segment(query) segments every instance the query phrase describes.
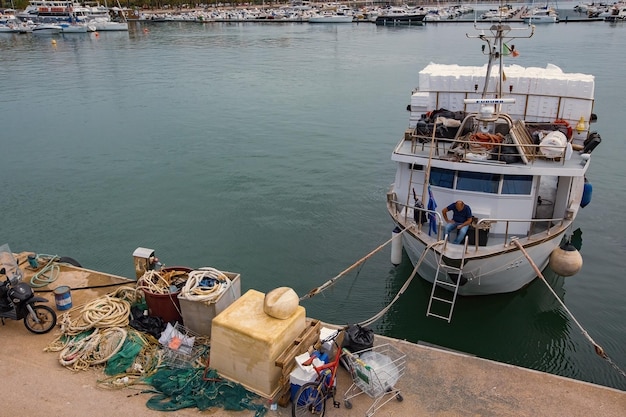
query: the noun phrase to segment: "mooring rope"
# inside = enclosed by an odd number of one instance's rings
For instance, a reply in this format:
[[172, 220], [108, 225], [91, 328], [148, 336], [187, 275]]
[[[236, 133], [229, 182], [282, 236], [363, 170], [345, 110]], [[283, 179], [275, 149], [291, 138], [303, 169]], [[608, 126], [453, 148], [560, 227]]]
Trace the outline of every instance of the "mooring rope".
[[341, 278], [358, 266], [366, 261], [372, 256], [381, 250], [395, 239], [399, 238], [402, 234], [408, 230], [413, 228], [415, 226], [412, 225], [405, 228], [398, 233], [394, 233], [394, 235], [388, 240], [373, 250], [353, 264], [344, 270], [334, 277], [327, 281], [323, 284], [313, 289], [306, 294], [300, 297], [300, 301], [310, 298], [322, 292], [332, 286]]
[[595, 352], [601, 357], [606, 360], [624, 377], [626, 377], [626, 373], [616, 364], [609, 357], [601, 346], [597, 344], [569, 310], [546, 280], [542, 273], [517, 239], [512, 239], [511, 242], [517, 246], [524, 255], [539, 278], [544, 282], [561, 306], [581, 331], [583, 335], [594, 347]]
[[430, 244], [426, 246], [407, 281], [403, 285], [394, 298], [390, 303], [379, 312], [373, 316], [369, 319], [359, 323], [358, 324], [362, 326], [368, 326], [370, 325], [382, 317], [392, 306], [400, 297], [406, 290], [417, 273], [419, 268], [426, 256], [428, 250], [435, 246], [446, 243], [444, 239]]
[[[58, 277], [60, 270], [59, 266], [53, 263], [59, 258], [51, 255], [46, 265], [39, 271], [33, 275], [30, 282], [31, 287], [36, 288], [40, 288], [45, 286], [55, 281]], [[40, 254], [37, 258], [41, 258]]]

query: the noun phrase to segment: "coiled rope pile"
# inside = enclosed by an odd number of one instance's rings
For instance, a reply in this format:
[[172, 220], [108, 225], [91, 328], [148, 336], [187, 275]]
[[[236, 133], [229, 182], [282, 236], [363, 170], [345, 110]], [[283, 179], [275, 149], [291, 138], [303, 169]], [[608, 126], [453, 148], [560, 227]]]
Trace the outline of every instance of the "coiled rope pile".
[[211, 302], [216, 300], [226, 291], [231, 287], [231, 280], [223, 272], [211, 267], [205, 267], [191, 272], [190, 271], [188, 279], [180, 292], [180, 296], [190, 301]]
[[38, 261], [43, 260], [47, 260], [46, 264], [38, 271], [32, 276], [30, 282], [30, 286], [34, 288], [40, 288], [45, 286], [55, 281], [58, 277], [60, 270], [59, 266], [55, 263], [59, 258], [55, 255], [43, 255], [39, 254], [34, 258]]
[[[122, 287], [115, 292], [96, 299], [82, 306], [75, 307], [63, 314], [60, 320], [61, 333], [44, 351], [60, 351], [59, 360], [62, 365], [74, 370], [86, 369], [90, 366], [104, 363], [121, 349], [127, 336], [127, 332], [124, 328], [129, 325], [130, 303], [125, 297], [134, 297], [135, 289], [128, 287]], [[78, 312], [78, 316], [73, 320], [71, 314]]]
[[[183, 285], [188, 277], [188, 271], [173, 269], [166, 271], [160, 271], [152, 270], [146, 271], [142, 277], [137, 282], [137, 289], [153, 294], [158, 294], [163, 295], [178, 291], [178, 287]], [[173, 286], [177, 288], [173, 292]]]

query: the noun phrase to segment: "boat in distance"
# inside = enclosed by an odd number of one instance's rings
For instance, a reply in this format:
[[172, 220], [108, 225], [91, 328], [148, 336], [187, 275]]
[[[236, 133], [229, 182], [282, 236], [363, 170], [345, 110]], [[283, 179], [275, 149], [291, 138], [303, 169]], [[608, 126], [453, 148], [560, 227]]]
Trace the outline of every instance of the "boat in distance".
[[[419, 87], [411, 95], [409, 127], [393, 151], [391, 159], [397, 164], [395, 181], [387, 192], [387, 209], [395, 224], [405, 251], [421, 277], [433, 283], [430, 304], [442, 297], [434, 295], [437, 288], [446, 289], [450, 311], [443, 316], [449, 320], [457, 295], [484, 295], [513, 292], [529, 284], [560, 250], [580, 209], [590, 202], [591, 186], [585, 176], [591, 161], [591, 152], [601, 142], [600, 134], [590, 131], [590, 123], [598, 119], [592, 112], [594, 101], [594, 79], [592, 75], [567, 73], [550, 63], [543, 68], [526, 68], [516, 65], [504, 66], [504, 60], [518, 55], [517, 49], [503, 40], [533, 37], [535, 27], [531, 25], [515, 29], [504, 23], [475, 23], [476, 35], [466, 35], [486, 43], [483, 50], [488, 59], [486, 66], [437, 65], [432, 63], [419, 72]], [[452, 243], [457, 234], [452, 230], [448, 239], [442, 209], [460, 200], [470, 207], [473, 221], [460, 245]]]
[[420, 9], [410, 9], [398, 7], [391, 7], [381, 12], [376, 18], [374, 23], [377, 25], [387, 26], [404, 25], [409, 25], [422, 24], [427, 14], [428, 13]]

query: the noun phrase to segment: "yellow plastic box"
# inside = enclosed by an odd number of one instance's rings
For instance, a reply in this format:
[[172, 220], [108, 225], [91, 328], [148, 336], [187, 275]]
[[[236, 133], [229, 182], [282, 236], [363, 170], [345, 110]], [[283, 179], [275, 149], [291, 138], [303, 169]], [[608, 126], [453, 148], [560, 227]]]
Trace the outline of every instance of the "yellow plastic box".
[[249, 390], [265, 398], [272, 399], [281, 388], [279, 382], [283, 370], [275, 365], [275, 361], [282, 352], [295, 341], [306, 326], [306, 315], [304, 307], [298, 306], [295, 313], [285, 320], [276, 319], [263, 312], [263, 305], [265, 294], [255, 290], [249, 290], [242, 296], [214, 318], [212, 322], [210, 360], [211, 367], [217, 370], [220, 375], [241, 384]]

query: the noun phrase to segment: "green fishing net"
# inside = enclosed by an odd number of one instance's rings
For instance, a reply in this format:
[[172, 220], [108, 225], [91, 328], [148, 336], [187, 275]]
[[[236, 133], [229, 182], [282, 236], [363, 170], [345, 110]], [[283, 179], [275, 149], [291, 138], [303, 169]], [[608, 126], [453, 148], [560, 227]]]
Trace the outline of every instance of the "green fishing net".
[[133, 331], [129, 331], [121, 349], [107, 361], [105, 369], [105, 375], [116, 375], [124, 373], [132, 366], [137, 356], [144, 346], [144, 341], [139, 337]]
[[204, 368], [197, 368], [177, 369], [164, 367], [160, 369], [146, 381], [153, 386], [155, 390], [160, 392], [149, 399], [146, 404], [149, 409], [160, 411], [173, 411], [185, 408], [196, 407], [202, 411], [206, 410], [212, 407], [219, 407], [230, 411], [255, 410], [255, 417], [263, 417], [267, 410], [259, 396], [248, 391], [240, 384], [220, 378], [216, 370], [210, 369], [205, 373]]

